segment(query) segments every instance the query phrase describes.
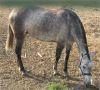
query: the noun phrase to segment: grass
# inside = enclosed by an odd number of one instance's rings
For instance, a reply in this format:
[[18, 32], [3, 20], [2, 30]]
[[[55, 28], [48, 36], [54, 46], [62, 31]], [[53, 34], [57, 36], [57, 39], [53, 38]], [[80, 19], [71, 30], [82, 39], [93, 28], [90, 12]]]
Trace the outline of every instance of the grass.
[[92, 7], [100, 7], [100, 0], [0, 0], [0, 5], [12, 6], [17, 5], [22, 5], [20, 6], [25, 5], [23, 6], [32, 5], [54, 5], [67, 6], [79, 6]]
[[58, 82], [60, 83], [52, 82], [50, 84], [49, 82], [48, 89], [46, 90], [72, 90], [70, 89], [66, 86], [64, 82]]

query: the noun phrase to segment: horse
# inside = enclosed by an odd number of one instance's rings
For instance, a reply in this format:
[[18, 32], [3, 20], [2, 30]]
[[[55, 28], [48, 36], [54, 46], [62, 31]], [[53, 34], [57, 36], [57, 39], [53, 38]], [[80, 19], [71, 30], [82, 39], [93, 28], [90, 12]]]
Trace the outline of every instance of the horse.
[[21, 58], [21, 54], [22, 48], [26, 34], [28, 34], [34, 38], [35, 38], [42, 41], [50, 42], [54, 42], [57, 44], [56, 49], [55, 61], [54, 66], [54, 73], [56, 76], [57, 72], [57, 65], [58, 63], [63, 49], [66, 48], [66, 53], [64, 65], [64, 73], [67, 78], [68, 74], [68, 61], [71, 49], [74, 42], [77, 44], [80, 57], [80, 63], [79, 67], [82, 75], [83, 75], [83, 81], [86, 86], [88, 86], [92, 84], [91, 80], [92, 80], [91, 74], [92, 64], [92, 60], [91, 60], [88, 48], [86, 35], [84, 27], [79, 17], [74, 11], [67, 9], [61, 9], [53, 10], [45, 8], [39, 7], [21, 7], [19, 8], [14, 8], [10, 14], [9, 17], [9, 27], [6, 44], [6, 50], [7, 50], [13, 46], [13, 40], [15, 37], [16, 43], [15, 51], [17, 58], [17, 63], [21, 73], [24, 75], [26, 74], [26, 71], [23, 65]]

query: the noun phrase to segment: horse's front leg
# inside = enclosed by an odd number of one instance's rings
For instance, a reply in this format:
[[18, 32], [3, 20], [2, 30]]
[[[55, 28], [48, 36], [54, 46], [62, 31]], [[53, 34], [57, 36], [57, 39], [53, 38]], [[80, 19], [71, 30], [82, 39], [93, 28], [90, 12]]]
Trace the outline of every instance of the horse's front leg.
[[25, 75], [25, 71], [21, 58], [21, 53], [23, 42], [23, 38], [19, 38], [21, 39], [16, 39], [16, 46], [15, 51], [17, 58], [17, 63], [19, 67], [20, 72], [21, 70], [22, 75]]
[[65, 46], [61, 43], [58, 43], [56, 49], [56, 57], [55, 55], [56, 59], [54, 65], [53, 69], [54, 67], [54, 75], [57, 75], [57, 65], [61, 55], [62, 51], [64, 47]]
[[71, 48], [66, 48], [66, 54], [64, 66], [64, 77], [67, 77], [68, 75], [68, 61], [70, 53]]
[[72, 40], [69, 39], [69, 41], [72, 41], [70, 43], [66, 43], [66, 55], [64, 65], [64, 76], [65, 78], [68, 77], [68, 63], [70, 52], [72, 48], [73, 43]]

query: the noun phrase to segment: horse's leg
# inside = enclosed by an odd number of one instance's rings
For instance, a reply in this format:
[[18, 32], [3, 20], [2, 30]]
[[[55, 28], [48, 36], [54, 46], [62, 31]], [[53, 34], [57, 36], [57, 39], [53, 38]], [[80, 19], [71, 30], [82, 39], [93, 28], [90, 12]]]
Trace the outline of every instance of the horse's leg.
[[58, 43], [56, 49], [56, 59], [54, 65], [54, 75], [58, 74], [57, 73], [57, 65], [61, 55], [62, 51], [64, 47], [64, 45], [62, 43]]
[[65, 75], [63, 76], [67, 77], [68, 75], [68, 61], [71, 49], [71, 46], [67, 47], [66, 45], [66, 55], [64, 65], [64, 73]]
[[15, 51], [17, 58], [17, 63], [19, 67], [20, 72], [21, 70], [22, 75], [26, 74], [25, 73], [25, 71], [21, 58], [21, 54], [22, 46], [24, 41], [24, 37], [20, 37], [20, 39], [16, 38], [16, 46]]

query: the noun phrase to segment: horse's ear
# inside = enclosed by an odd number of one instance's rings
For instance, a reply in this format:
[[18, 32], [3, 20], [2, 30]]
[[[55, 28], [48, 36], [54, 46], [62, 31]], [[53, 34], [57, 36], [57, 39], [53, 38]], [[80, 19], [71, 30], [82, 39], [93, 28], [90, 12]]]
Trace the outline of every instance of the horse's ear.
[[94, 63], [92, 61], [95, 57], [96, 56], [96, 52], [92, 52], [88, 53], [90, 54], [91, 63], [90, 61], [88, 65], [91, 69], [91, 67], [94, 68]]
[[91, 52], [89, 53], [90, 55], [90, 59], [93, 60], [95, 58], [96, 54], [96, 52]]

